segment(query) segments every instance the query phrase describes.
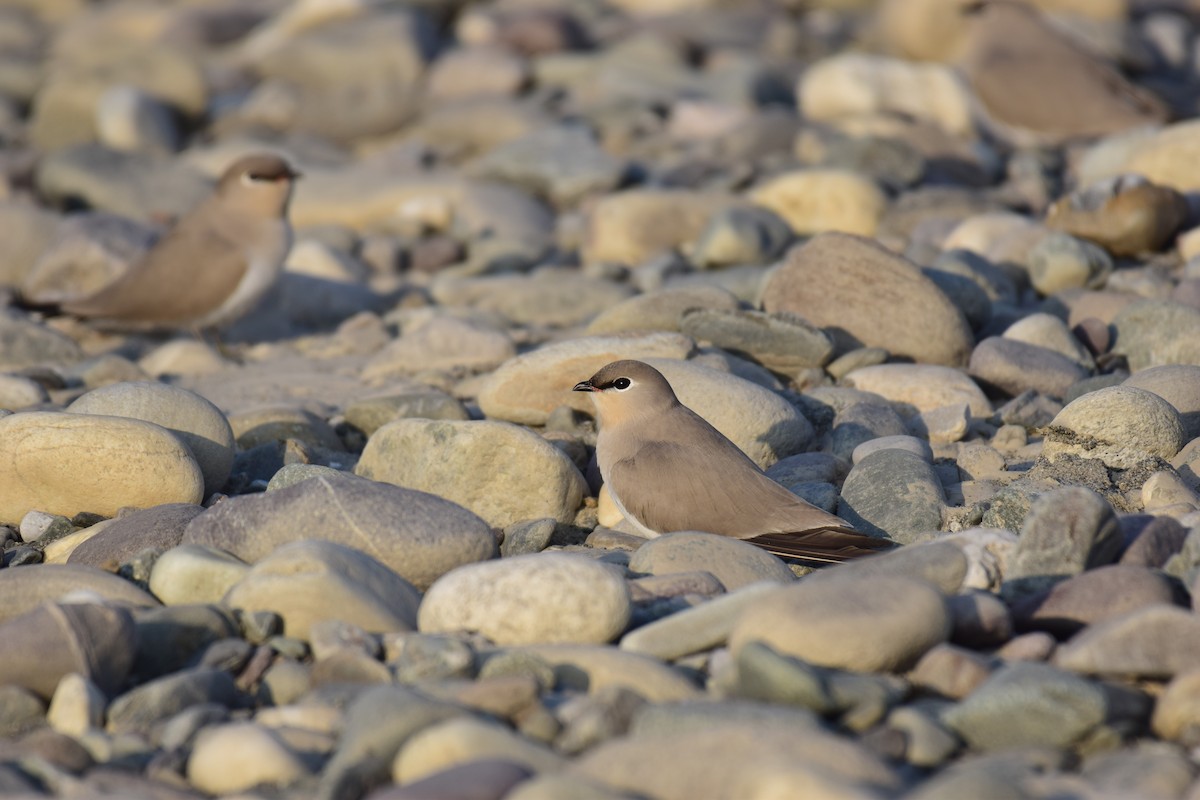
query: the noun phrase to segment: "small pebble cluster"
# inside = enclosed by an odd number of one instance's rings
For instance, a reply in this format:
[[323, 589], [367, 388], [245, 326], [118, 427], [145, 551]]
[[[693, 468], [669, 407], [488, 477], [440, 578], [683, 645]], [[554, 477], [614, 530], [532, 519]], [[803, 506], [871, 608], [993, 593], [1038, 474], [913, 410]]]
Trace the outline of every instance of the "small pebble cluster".
[[[13, 0], [0, 6], [0, 796], [368, 800], [957, 800], [985, 798], [1200, 800], [1200, 354], [1200, 7], [1185, 0], [1051, 0], [969, 3], [962, 0], [406, 0], [199, 0], [192, 2]], [[628, 357], [659, 368], [681, 398], [795, 494], [898, 546], [885, 554], [814, 571], [736, 540], [693, 531], [637, 539], [600, 483], [589, 397], [569, 390], [608, 362]], [[132, 332], [27, 310], [14, 301], [87, 294], [128, 269], [236, 157], [265, 150], [283, 154], [302, 172], [289, 213], [297, 236], [283, 275], [258, 309], [222, 332], [222, 348], [177, 332]]]

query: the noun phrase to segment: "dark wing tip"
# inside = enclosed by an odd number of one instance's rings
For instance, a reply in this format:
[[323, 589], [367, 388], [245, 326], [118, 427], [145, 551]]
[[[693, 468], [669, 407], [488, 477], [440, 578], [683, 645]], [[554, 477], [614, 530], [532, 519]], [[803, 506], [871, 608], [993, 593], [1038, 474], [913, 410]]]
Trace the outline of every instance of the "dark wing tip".
[[840, 563], [864, 556], [874, 555], [893, 547], [895, 543], [890, 540], [870, 536], [844, 529], [831, 528], [797, 532], [765, 534], [744, 540], [778, 556], [802, 559], [827, 564]]

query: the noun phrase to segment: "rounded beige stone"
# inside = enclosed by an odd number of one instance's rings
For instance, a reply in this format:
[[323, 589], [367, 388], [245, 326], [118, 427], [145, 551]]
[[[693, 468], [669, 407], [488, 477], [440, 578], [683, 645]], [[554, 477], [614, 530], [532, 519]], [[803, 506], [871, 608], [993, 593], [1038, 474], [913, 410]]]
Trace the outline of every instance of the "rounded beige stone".
[[418, 628], [425, 633], [472, 631], [481, 633], [499, 645], [550, 643], [604, 644], [622, 634], [632, 612], [629, 592], [624, 578], [612, 568], [585, 557], [563, 553], [539, 553], [462, 566], [439, 578], [427, 591], [418, 613]]
[[232, 429], [224, 414], [212, 403], [200, 395], [183, 388], [155, 382], [122, 382], [95, 389], [81, 396], [65, 409], [70, 413], [116, 416], [155, 423], [177, 435], [191, 451], [204, 474], [206, 493], [219, 492], [228, 479], [232, 468], [236, 445]]
[[194, 787], [211, 795], [225, 795], [245, 791], [258, 786], [287, 786], [306, 776], [309, 772], [301, 759], [285, 745], [277, 734], [254, 723], [238, 722], [206, 728], [199, 733], [187, 764], [187, 779]]
[[112, 517], [123, 507], [145, 508], [166, 503], [200, 503], [204, 496], [204, 475], [189, 449], [173, 433], [154, 423], [116, 417], [50, 412], [28, 412], [0, 418], [0, 484], [6, 488], [0, 495], [0, 523], [17, 524], [31, 509], [71, 517], [85, 511]]
[[736, 624], [729, 640], [735, 655], [749, 642], [760, 641], [778, 652], [821, 666], [865, 672], [900, 671], [912, 666], [926, 651], [949, 638], [951, 619], [943, 596], [928, 582], [897, 576], [875, 576], [866, 587], [860, 581], [831, 574], [805, 579], [776, 593], [771, 604], [749, 609]]

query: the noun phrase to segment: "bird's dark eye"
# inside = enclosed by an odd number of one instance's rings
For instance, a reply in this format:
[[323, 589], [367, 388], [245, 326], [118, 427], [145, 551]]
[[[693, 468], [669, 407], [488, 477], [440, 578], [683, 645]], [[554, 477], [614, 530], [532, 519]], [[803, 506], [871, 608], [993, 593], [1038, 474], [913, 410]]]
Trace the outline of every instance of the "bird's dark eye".
[[622, 377], [613, 381], [612, 386], [619, 391], [627, 390], [631, 386], [631, 382], [628, 378]]

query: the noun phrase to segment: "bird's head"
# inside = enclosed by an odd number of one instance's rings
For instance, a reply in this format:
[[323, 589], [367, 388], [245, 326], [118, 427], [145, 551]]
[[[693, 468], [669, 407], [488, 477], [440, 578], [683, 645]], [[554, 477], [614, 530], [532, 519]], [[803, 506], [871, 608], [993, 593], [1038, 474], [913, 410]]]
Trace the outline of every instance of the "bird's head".
[[217, 194], [226, 202], [247, 213], [258, 214], [267, 217], [279, 217], [286, 214], [295, 180], [301, 176], [283, 157], [269, 153], [260, 153], [242, 157], [231, 164], [222, 175], [217, 185]]
[[634, 360], [622, 360], [610, 363], [599, 370], [590, 378], [575, 385], [573, 391], [589, 392], [601, 427], [619, 425], [625, 420], [646, 414], [660, 413], [677, 404], [678, 400], [668, 381], [659, 371], [647, 364]]

